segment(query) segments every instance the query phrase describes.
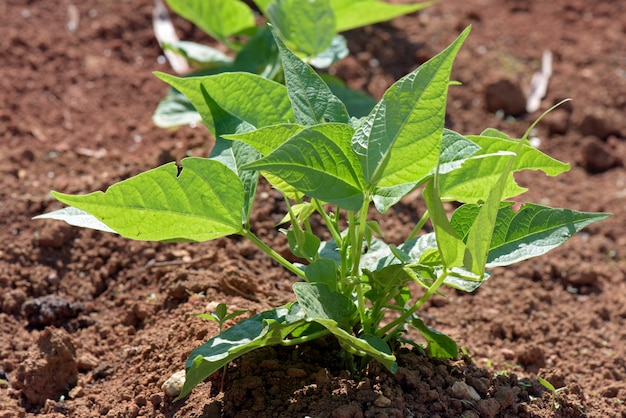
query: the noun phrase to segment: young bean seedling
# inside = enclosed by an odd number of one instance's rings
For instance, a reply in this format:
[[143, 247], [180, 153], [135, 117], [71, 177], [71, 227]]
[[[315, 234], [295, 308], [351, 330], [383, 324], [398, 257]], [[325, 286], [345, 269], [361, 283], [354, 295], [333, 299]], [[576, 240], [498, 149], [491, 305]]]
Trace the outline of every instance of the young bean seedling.
[[[330, 334], [339, 341], [348, 370], [355, 371], [375, 359], [393, 372], [397, 369], [395, 351], [409, 326], [419, 331], [426, 341], [425, 351], [432, 356], [453, 358], [459, 353], [453, 339], [427, 326], [418, 313], [422, 306], [446, 287], [472, 292], [489, 276], [488, 269], [536, 257], [562, 244], [577, 231], [609, 215], [546, 207], [530, 203], [514, 208], [512, 199], [526, 191], [516, 183], [513, 173], [523, 170], [540, 170], [552, 177], [570, 168], [529, 145], [527, 135], [517, 140], [491, 128], [478, 135], [465, 136], [444, 128], [446, 100], [453, 60], [469, 32], [467, 28], [449, 47], [392, 85], [367, 116], [355, 119], [312, 68], [298, 57], [274, 34], [284, 71], [284, 85], [251, 73], [233, 72], [200, 77], [180, 78], [160, 73], [156, 75], [187, 96], [217, 141], [208, 158], [188, 158], [153, 169], [94, 193], [79, 196], [53, 192], [53, 196], [70, 207], [40, 217], [62, 219], [72, 224], [114, 232], [135, 240], [204, 241], [230, 235], [244, 236], [299, 279], [293, 284], [294, 301], [243, 320], [195, 349], [186, 363], [186, 382], [179, 397], [184, 397], [198, 383], [243, 354], [268, 345], [296, 346]], [[290, 262], [255, 235], [250, 219], [260, 175], [284, 195], [290, 227], [284, 231], [293, 253], [304, 261], [300, 264]], [[421, 190], [427, 210], [400, 246], [386, 243], [380, 226], [368, 216], [372, 210], [393, 216], [392, 207], [415, 189]], [[309, 220], [317, 216], [332, 238], [324, 242]], [[458, 202], [458, 207], [449, 215], [444, 209], [444, 202]], [[434, 232], [426, 233], [421, 229], [429, 220]]]
[[[216, 0], [210, 1], [184, 0], [166, 0], [169, 7], [177, 14], [193, 23], [200, 29], [228, 49], [228, 55], [218, 49], [188, 41], [181, 41], [174, 43], [162, 42], [164, 50], [174, 52], [184, 58], [190, 67], [196, 70], [191, 76], [206, 75], [237, 71], [251, 72], [276, 81], [283, 81], [279, 53], [267, 25], [257, 25], [256, 12], [260, 13], [265, 21], [271, 23], [286, 44], [301, 58], [317, 68], [326, 68], [349, 54], [346, 39], [339, 33], [364, 26], [389, 20], [396, 17], [421, 10], [431, 5], [433, 1], [395, 4], [379, 0], [254, 0], [255, 10], [241, 0]], [[196, 109], [180, 91], [172, 89], [160, 103], [153, 117], [157, 126], [168, 127], [198, 122], [201, 118]], [[367, 95], [348, 89], [339, 79], [326, 74], [325, 78], [334, 93], [343, 99], [353, 116], [365, 116], [376, 102]]]

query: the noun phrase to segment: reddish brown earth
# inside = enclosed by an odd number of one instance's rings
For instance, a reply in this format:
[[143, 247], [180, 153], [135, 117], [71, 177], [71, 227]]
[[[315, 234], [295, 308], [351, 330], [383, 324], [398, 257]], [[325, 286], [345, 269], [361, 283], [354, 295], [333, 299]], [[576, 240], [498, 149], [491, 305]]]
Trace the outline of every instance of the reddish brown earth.
[[[51, 189], [71, 193], [91, 192], [172, 159], [206, 155], [211, 143], [204, 128], [158, 129], [151, 123], [151, 114], [168, 88], [150, 72], [172, 70], [157, 61], [160, 52], [151, 30], [151, 1], [85, 1], [75, 3], [80, 19], [77, 31], [67, 30], [69, 0], [54, 2], [8, 0], [0, 4], [0, 226], [0, 418], [46, 415], [52, 417], [211, 417], [216, 416], [409, 417], [504, 416], [626, 417], [626, 340], [625, 223], [626, 172], [622, 163], [626, 149], [626, 2], [567, 0], [444, 1], [424, 12], [346, 34], [353, 55], [332, 69], [352, 86], [379, 97], [392, 82], [446, 46], [469, 23], [474, 30], [459, 55], [453, 77], [464, 84], [451, 89], [448, 106], [449, 126], [462, 133], [477, 133], [490, 126], [520, 136], [540, 112], [515, 118], [498, 116], [486, 103], [502, 92], [510, 99], [526, 89], [545, 49], [554, 53], [554, 73], [542, 111], [566, 96], [575, 100], [550, 115], [536, 130], [543, 151], [572, 165], [572, 170], [555, 180], [531, 172], [518, 177], [529, 188], [525, 200], [579, 210], [612, 212], [614, 216], [581, 232], [559, 250], [512, 268], [495, 270], [490, 280], [473, 295], [448, 292], [421, 312], [429, 324], [454, 337], [469, 355], [456, 362], [429, 361], [416, 353], [401, 353], [395, 377], [374, 364], [359, 381], [352, 380], [331, 361], [337, 349], [331, 342], [291, 349], [267, 349], [243, 358], [228, 369], [223, 394], [219, 394], [220, 374], [195, 389], [189, 398], [175, 403], [160, 390], [164, 380], [182, 368], [189, 351], [218, 332], [216, 325], [192, 316], [219, 302], [254, 313], [290, 301], [292, 278], [247, 243], [235, 238], [194, 245], [130, 242], [112, 235], [70, 227], [60, 222], [33, 221], [32, 216], [61, 207], [48, 196]], [[287, 247], [273, 226], [282, 216], [280, 200], [268, 187], [253, 219], [258, 234], [284, 251]], [[425, 207], [419, 198], [401, 203], [385, 224], [391, 231], [403, 232]], [[207, 40], [188, 23], [175, 20], [181, 38]], [[558, 388], [559, 410], [536, 379], [539, 374]], [[473, 400], [463, 394], [464, 384], [475, 388], [481, 400]]]

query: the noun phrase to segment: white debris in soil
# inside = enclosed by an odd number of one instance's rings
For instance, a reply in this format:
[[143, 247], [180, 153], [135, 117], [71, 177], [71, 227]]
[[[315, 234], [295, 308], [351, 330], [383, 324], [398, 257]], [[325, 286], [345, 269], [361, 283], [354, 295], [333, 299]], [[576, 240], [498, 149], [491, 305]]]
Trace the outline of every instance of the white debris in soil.
[[164, 382], [161, 388], [167, 396], [175, 397], [179, 395], [185, 382], [185, 370], [182, 370], [175, 373], [169, 378]]

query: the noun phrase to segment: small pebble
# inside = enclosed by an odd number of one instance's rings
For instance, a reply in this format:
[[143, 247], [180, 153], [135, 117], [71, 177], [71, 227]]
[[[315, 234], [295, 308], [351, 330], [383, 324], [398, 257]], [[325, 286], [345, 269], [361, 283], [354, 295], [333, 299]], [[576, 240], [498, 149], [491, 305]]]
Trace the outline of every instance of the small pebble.
[[167, 396], [176, 397], [180, 394], [183, 386], [185, 382], [185, 370], [182, 370], [175, 373], [168, 379], [164, 382], [161, 388]]
[[458, 399], [472, 400], [477, 401], [481, 399], [481, 397], [474, 388], [466, 383], [461, 381], [457, 381], [452, 385], [451, 389], [452, 395]]
[[391, 404], [391, 399], [388, 398], [382, 395], [381, 395], [374, 401], [374, 405], [378, 407], [385, 408], [390, 406]]

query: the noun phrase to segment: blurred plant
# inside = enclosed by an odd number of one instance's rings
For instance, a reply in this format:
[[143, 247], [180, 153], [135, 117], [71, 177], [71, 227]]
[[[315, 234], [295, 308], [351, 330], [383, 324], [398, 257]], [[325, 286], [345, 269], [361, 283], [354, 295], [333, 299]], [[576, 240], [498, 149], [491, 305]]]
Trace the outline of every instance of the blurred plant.
[[[402, 15], [418, 11], [435, 3], [434, 1], [409, 4], [393, 4], [378, 0], [253, 0], [264, 19], [256, 19], [254, 10], [241, 0], [167, 0], [167, 4], [175, 13], [188, 20], [227, 48], [231, 54], [226, 54], [218, 49], [188, 41], [178, 41], [173, 30], [163, 23], [168, 20], [166, 7], [157, 0], [155, 7], [155, 33], [168, 57], [174, 53], [186, 61], [182, 71], [189, 67], [196, 69], [190, 76], [208, 75], [236, 71], [250, 72], [281, 82], [283, 78], [278, 51], [267, 26], [262, 21], [270, 22], [285, 44], [304, 61], [317, 68], [323, 69], [349, 54], [346, 40], [339, 32], [389, 20]], [[161, 127], [170, 127], [201, 122], [201, 117], [185, 96], [173, 88], [159, 105], [153, 117], [155, 124]], [[323, 77], [335, 95], [343, 100], [352, 116], [366, 116], [376, 102], [367, 95], [348, 89], [340, 79], [324, 73]], [[163, 32], [167, 35], [159, 36]]]

